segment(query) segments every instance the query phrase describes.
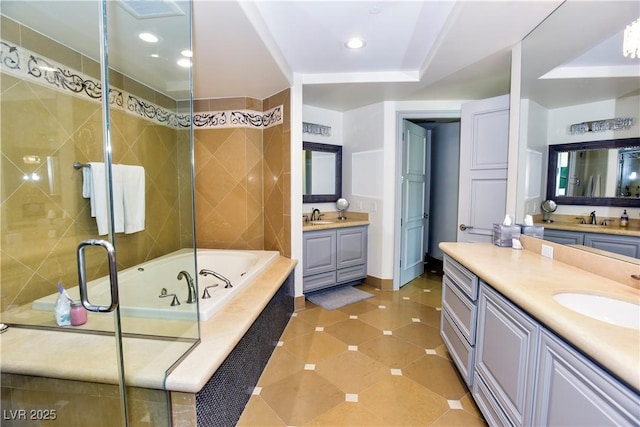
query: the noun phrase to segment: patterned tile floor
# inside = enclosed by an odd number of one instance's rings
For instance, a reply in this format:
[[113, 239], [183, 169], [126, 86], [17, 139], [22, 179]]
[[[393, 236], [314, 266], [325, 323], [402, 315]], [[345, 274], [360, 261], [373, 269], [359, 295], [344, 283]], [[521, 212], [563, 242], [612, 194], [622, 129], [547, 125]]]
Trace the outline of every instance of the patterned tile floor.
[[398, 292], [383, 291], [364, 285], [357, 287], [373, 294], [373, 298], [332, 311], [326, 310], [307, 301], [305, 309], [297, 312], [290, 320], [255, 389], [239, 421], [239, 426], [485, 426], [485, 422], [458, 373], [439, 335], [441, 292], [441, 275], [427, 273], [406, 285]]

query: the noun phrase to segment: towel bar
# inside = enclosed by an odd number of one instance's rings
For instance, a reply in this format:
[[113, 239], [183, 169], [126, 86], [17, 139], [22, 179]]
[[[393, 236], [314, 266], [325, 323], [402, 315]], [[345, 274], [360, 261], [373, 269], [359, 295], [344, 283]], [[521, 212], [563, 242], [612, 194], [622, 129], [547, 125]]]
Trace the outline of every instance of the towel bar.
[[80, 168], [90, 167], [90, 164], [85, 164], [75, 161], [73, 164], [73, 168], [77, 170], [82, 169]]

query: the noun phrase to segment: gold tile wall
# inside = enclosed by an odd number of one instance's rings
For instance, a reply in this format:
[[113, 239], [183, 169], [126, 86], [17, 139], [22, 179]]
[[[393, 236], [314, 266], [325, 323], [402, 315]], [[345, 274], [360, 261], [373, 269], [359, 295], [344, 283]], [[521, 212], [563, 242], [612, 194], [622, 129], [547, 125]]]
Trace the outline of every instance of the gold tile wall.
[[[32, 426], [36, 425], [113, 427], [120, 424], [119, 419], [121, 413], [118, 386], [114, 385], [9, 374], [2, 373], [2, 398], [3, 418], [10, 426]], [[127, 397], [130, 426], [170, 426], [167, 391], [127, 387]]]
[[194, 103], [194, 111], [198, 112], [243, 109], [265, 111], [279, 105], [283, 105], [285, 123], [262, 130], [245, 128], [195, 129], [195, 153], [196, 225], [198, 246], [204, 248], [230, 249], [277, 250], [287, 257], [291, 257], [290, 240], [290, 140], [289, 117], [289, 89], [262, 101], [250, 98], [235, 98], [199, 100]]
[[[77, 286], [76, 249], [80, 241], [98, 237], [95, 219], [90, 217], [89, 200], [82, 197], [82, 172], [72, 167], [73, 162], [104, 161], [101, 104], [7, 75], [3, 73], [0, 80], [1, 163], [0, 236], [1, 278], [0, 286], [1, 310], [28, 303], [37, 298], [56, 292], [59, 279], [66, 287]], [[141, 165], [146, 169], [146, 226], [144, 231], [129, 235], [117, 234], [115, 243], [119, 268], [126, 268], [178, 249], [192, 246], [190, 157], [189, 152], [189, 131], [165, 127], [112, 108], [111, 117], [112, 158], [114, 163]], [[40, 37], [25, 37], [29, 30], [3, 18], [2, 38], [30, 41], [29, 50], [49, 49], [43, 53], [59, 60], [72, 56], [66, 48], [48, 40], [39, 43]], [[87, 274], [89, 281], [107, 274], [106, 258], [100, 249], [87, 251]], [[36, 173], [42, 178], [38, 181], [24, 181], [23, 176]], [[168, 104], [167, 98], [157, 93], [152, 102]], [[122, 80], [129, 90], [137, 88]], [[38, 158], [40, 162], [32, 162], [27, 156]], [[71, 61], [76, 65], [83, 62], [79, 59]]]

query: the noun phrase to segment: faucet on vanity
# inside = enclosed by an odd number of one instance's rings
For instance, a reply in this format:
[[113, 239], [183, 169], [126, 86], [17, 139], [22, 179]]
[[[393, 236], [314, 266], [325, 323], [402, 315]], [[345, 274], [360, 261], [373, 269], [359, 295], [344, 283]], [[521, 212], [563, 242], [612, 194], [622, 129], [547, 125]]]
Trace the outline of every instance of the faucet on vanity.
[[186, 302], [190, 304], [195, 303], [197, 299], [196, 296], [196, 292], [193, 280], [189, 273], [188, 272], [183, 270], [178, 274], [177, 279], [180, 280], [183, 278], [185, 278], [187, 282], [188, 288], [188, 297]]
[[324, 214], [321, 213], [319, 209], [315, 208], [313, 208], [311, 214], [310, 220], [313, 221], [320, 220], [321, 218]]
[[593, 210], [590, 214], [590, 221], [589, 223], [593, 225], [597, 225], [596, 212], [594, 211]]
[[230, 280], [225, 277], [219, 273], [206, 269], [200, 269], [202, 270], [198, 273], [203, 276], [210, 275], [211, 275], [225, 282], [225, 288], [231, 288], [232, 286]]

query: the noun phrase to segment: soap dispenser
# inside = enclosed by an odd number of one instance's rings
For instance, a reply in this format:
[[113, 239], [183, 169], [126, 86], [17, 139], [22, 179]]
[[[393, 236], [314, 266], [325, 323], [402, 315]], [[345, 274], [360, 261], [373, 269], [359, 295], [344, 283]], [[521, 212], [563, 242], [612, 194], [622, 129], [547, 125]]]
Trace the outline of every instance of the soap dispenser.
[[625, 227], [625, 229], [628, 225], [629, 218], [628, 217], [626, 209], [625, 209], [620, 219], [620, 227]]

